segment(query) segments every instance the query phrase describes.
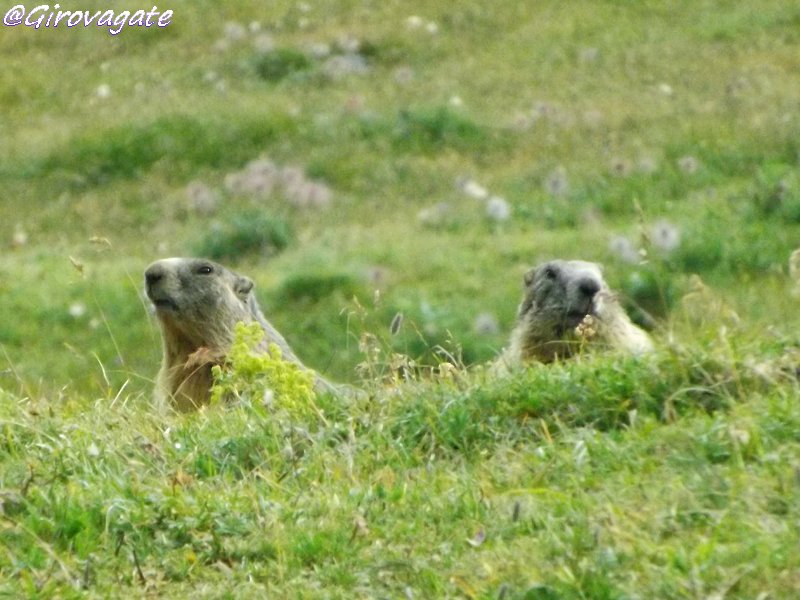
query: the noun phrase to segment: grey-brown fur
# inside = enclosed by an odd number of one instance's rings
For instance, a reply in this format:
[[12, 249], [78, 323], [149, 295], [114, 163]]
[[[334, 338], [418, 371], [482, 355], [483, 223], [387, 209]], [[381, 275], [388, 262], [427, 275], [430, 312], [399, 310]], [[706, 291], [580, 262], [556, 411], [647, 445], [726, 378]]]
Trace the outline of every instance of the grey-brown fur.
[[[222, 363], [233, 341], [236, 322], [258, 322], [266, 333], [261, 345], [265, 351], [271, 342], [280, 346], [283, 358], [306, 369], [282, 336], [263, 316], [253, 292], [253, 281], [210, 260], [191, 258], [169, 258], [153, 262], [145, 271], [146, 294], [154, 305], [161, 327], [163, 346], [163, 359], [156, 383], [157, 400], [169, 400], [177, 410], [186, 411], [207, 403], [212, 383], [211, 366]], [[335, 392], [336, 387], [314, 372], [315, 388], [317, 392]]]
[[[638, 354], [652, 350], [652, 343], [647, 333], [633, 324], [604, 280], [601, 265], [577, 260], [552, 260], [530, 270], [524, 277], [525, 290], [509, 345], [497, 362], [504, 367], [532, 361], [547, 363], [557, 359], [570, 357], [582, 346], [598, 346]], [[575, 332], [579, 325], [592, 329], [583, 339]]]

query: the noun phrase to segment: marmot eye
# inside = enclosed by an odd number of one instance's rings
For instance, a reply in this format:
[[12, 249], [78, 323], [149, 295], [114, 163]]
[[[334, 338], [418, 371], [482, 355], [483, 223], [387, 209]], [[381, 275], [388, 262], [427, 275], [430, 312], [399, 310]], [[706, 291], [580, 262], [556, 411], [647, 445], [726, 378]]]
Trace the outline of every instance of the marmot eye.
[[544, 270], [543, 274], [546, 279], [550, 279], [551, 280], [556, 278], [556, 272], [554, 268], [550, 267], [546, 267]]
[[207, 275], [213, 273], [213, 270], [211, 266], [205, 265], [201, 265], [196, 271], [197, 274]]

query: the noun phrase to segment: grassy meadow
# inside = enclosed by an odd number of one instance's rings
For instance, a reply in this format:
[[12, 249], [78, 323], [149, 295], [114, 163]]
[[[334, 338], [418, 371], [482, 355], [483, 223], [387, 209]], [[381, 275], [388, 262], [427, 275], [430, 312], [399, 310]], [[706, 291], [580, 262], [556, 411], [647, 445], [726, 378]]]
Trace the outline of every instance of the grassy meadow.
[[[164, 29], [49, 28], [2, 27], [0, 54], [0, 596], [33, 598], [126, 597], [282, 598], [779, 599], [800, 597], [800, 310], [800, 265], [790, 268], [789, 256], [800, 244], [800, 5], [784, 0], [748, 2], [482, 1], [198, 2], [172, 3], [173, 23]], [[152, 405], [152, 383], [161, 358], [159, 330], [143, 294], [142, 270], [158, 257], [206, 255], [254, 279], [263, 311], [305, 362], [334, 379], [367, 388], [366, 398], [263, 403], [256, 385], [236, 403], [179, 417]], [[551, 257], [598, 261], [636, 320], [650, 329], [659, 350], [651, 357], [596, 356], [493, 378], [483, 367], [507, 343], [527, 268]], [[90, 0], [61, 10], [110, 8]]]

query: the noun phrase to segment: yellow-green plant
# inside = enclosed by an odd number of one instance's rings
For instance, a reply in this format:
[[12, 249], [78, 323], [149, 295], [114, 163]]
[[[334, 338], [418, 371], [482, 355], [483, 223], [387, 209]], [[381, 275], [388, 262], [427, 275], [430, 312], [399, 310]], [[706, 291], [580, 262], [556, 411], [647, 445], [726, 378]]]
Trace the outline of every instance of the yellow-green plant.
[[269, 344], [266, 352], [261, 351], [264, 332], [257, 323], [238, 323], [235, 328], [235, 337], [224, 366], [214, 366], [212, 370], [214, 381], [211, 393], [211, 403], [234, 400], [270, 409], [286, 410], [293, 416], [301, 416], [316, 411], [312, 374], [294, 363], [283, 360], [280, 348], [274, 343]]

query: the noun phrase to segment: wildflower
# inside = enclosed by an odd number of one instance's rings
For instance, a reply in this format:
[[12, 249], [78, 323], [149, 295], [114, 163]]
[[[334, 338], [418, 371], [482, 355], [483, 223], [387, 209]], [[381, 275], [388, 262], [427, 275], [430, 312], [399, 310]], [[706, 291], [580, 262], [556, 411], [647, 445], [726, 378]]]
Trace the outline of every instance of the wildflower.
[[268, 198], [272, 193], [275, 186], [275, 177], [269, 174], [260, 172], [251, 172], [249, 171], [244, 174], [242, 181], [242, 188], [245, 193], [254, 197], [262, 199]]
[[411, 15], [406, 20], [406, 25], [411, 29], [416, 29], [420, 28], [423, 24], [422, 18], [416, 15]]
[[102, 84], [98, 86], [95, 93], [97, 97], [101, 99], [105, 99], [110, 97], [112, 92], [110, 86], [107, 84]]
[[480, 200], [488, 198], [489, 194], [486, 188], [470, 178], [459, 178], [456, 182], [457, 187], [466, 195], [472, 198]]
[[489, 336], [496, 335], [501, 331], [497, 319], [493, 314], [486, 312], [478, 314], [473, 323], [473, 331], [477, 334], [483, 336]]
[[511, 216], [511, 209], [509, 203], [504, 198], [497, 196], [493, 196], [487, 201], [486, 208], [486, 213], [489, 218], [490, 219], [497, 222], [506, 222]]
[[21, 225], [17, 224], [15, 227], [14, 233], [12, 234], [11, 247], [14, 248], [18, 248], [23, 246], [27, 244], [28, 240], [28, 236], [27, 232], [23, 229]]
[[597, 335], [597, 319], [591, 315], [587, 314], [575, 328], [575, 333], [580, 339], [587, 340], [591, 339]]
[[215, 191], [203, 183], [198, 181], [193, 181], [187, 185], [186, 191], [186, 195], [189, 207], [195, 212], [203, 214], [210, 214], [214, 212], [217, 206], [218, 200], [218, 196]]
[[322, 183], [316, 182], [309, 182], [306, 189], [307, 205], [314, 208], [324, 208], [330, 205], [332, 195], [330, 189]]
[[688, 174], [693, 174], [698, 170], [699, 166], [699, 161], [694, 157], [690, 155], [686, 155], [678, 160], [678, 165], [680, 169], [684, 172]]
[[463, 99], [459, 96], [457, 95], [453, 95], [449, 100], [449, 104], [454, 107], [458, 108], [463, 106]]
[[278, 167], [274, 162], [267, 158], [260, 158], [249, 162], [246, 166], [246, 171], [249, 173], [266, 175], [274, 177], [278, 175]]
[[359, 75], [367, 72], [368, 68], [365, 58], [359, 54], [350, 54], [339, 55], [330, 57], [323, 63], [322, 68], [323, 72], [331, 79], [338, 79], [347, 75], [354, 74]]
[[658, 91], [662, 94], [666, 96], [672, 96], [673, 94], [673, 89], [669, 84], [665, 83], [661, 83], [658, 87]]
[[548, 119], [552, 118], [556, 115], [557, 109], [553, 105], [546, 102], [538, 101], [540, 102], [535, 103], [533, 108], [530, 113], [531, 117], [534, 122], [541, 119]]
[[451, 211], [451, 205], [446, 202], [441, 202], [432, 206], [424, 208], [418, 212], [417, 217], [418, 222], [424, 226], [434, 227], [442, 225], [450, 215]]
[[251, 21], [248, 26], [249, 31], [252, 33], [257, 33], [261, 31], [261, 23], [258, 21]]
[[361, 44], [359, 40], [351, 36], [345, 36], [340, 37], [337, 43], [337, 45], [344, 53], [349, 54], [355, 54], [360, 50]]
[[395, 69], [394, 74], [394, 78], [395, 82], [401, 85], [405, 85], [410, 84], [413, 80], [415, 75], [414, 71], [411, 67], [407, 66], [402, 66]]
[[639, 262], [639, 254], [633, 243], [628, 238], [620, 236], [618, 236], [611, 239], [609, 246], [610, 251], [619, 259], [626, 263], [635, 264]]
[[599, 57], [600, 53], [596, 47], [589, 47], [582, 49], [579, 55], [579, 58], [582, 63], [592, 63], [596, 61]]
[[637, 162], [637, 168], [641, 173], [648, 174], [652, 174], [658, 169], [658, 165], [655, 159], [651, 156], [646, 155], [639, 158]]
[[86, 314], [87, 310], [86, 305], [80, 302], [75, 302], [70, 305], [68, 309], [68, 313], [72, 318], [77, 319], [81, 318]]
[[305, 180], [305, 175], [302, 168], [295, 166], [284, 166], [280, 171], [279, 177], [282, 184], [286, 186], [299, 183]]
[[328, 44], [319, 42], [315, 42], [308, 45], [307, 49], [309, 54], [314, 58], [319, 59], [327, 57], [331, 54], [331, 49]]
[[236, 172], [227, 174], [224, 179], [224, 186], [227, 191], [232, 194], [237, 195], [244, 193], [244, 174], [240, 172]]
[[535, 120], [528, 115], [522, 112], [517, 112], [514, 116], [511, 126], [515, 131], [519, 132], [523, 132], [529, 130], [534, 124]]
[[544, 185], [545, 190], [553, 197], [563, 197], [567, 195], [568, 191], [568, 183], [566, 170], [561, 166], [559, 166], [549, 174], [545, 180]]
[[265, 33], [261, 33], [255, 37], [252, 42], [253, 47], [256, 52], [261, 54], [265, 54], [271, 52], [274, 48], [274, 40], [270, 35]]
[[426, 24], [425, 28], [427, 32], [433, 35], [434, 34], [438, 33], [439, 29], [438, 24], [432, 21], [430, 21]]
[[366, 270], [365, 277], [371, 286], [380, 286], [385, 284], [388, 277], [388, 273], [386, 269], [380, 266], [371, 266]]
[[619, 177], [625, 177], [629, 175], [632, 169], [631, 165], [629, 161], [623, 158], [616, 157], [611, 160], [610, 166], [610, 170], [613, 175]]
[[242, 40], [246, 36], [247, 32], [246, 28], [241, 24], [237, 22], [227, 22], [224, 26], [224, 34], [227, 39], [231, 41], [236, 42]]
[[675, 226], [664, 220], [660, 220], [654, 224], [651, 229], [650, 236], [653, 246], [664, 252], [670, 252], [676, 249], [680, 244], [680, 230]]

